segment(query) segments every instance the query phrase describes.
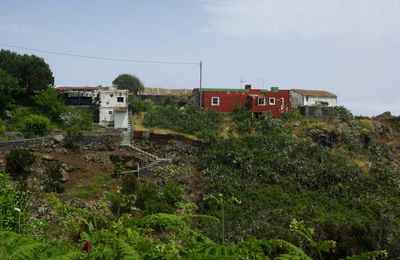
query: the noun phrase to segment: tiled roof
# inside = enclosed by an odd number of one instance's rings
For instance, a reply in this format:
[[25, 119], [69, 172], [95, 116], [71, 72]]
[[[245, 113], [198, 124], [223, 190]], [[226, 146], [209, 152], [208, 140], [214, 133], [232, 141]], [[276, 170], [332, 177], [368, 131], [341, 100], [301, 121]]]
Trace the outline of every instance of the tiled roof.
[[327, 91], [319, 90], [312, 90], [298, 89], [294, 89], [292, 90], [303, 95], [308, 96], [326, 97], [337, 97], [336, 95]]

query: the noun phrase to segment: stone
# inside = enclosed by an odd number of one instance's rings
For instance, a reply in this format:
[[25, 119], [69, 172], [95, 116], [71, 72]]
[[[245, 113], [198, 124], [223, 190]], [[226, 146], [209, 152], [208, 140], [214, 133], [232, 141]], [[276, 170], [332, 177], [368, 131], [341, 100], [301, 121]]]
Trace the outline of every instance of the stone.
[[59, 134], [53, 136], [53, 140], [58, 143], [60, 143], [64, 141], [65, 137], [63, 135]]
[[53, 161], [54, 159], [54, 157], [50, 155], [43, 155], [42, 158], [43, 159], [47, 161]]
[[11, 119], [12, 117], [12, 112], [8, 110], [6, 110], [3, 112], [3, 116], [8, 119]]
[[63, 182], [64, 183], [69, 180], [69, 174], [64, 170], [61, 171], [61, 175], [62, 177], [60, 178], [60, 182]]

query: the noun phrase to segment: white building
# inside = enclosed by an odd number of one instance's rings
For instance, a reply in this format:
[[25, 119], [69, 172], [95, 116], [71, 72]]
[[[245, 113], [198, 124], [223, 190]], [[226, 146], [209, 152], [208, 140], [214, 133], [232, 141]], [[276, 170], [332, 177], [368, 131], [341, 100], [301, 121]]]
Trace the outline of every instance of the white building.
[[337, 106], [337, 96], [334, 94], [326, 91], [316, 90], [293, 89], [289, 92], [291, 92], [291, 100], [292, 108], [296, 108], [295, 109], [299, 108], [303, 106], [313, 106], [330, 107]]
[[119, 90], [113, 87], [109, 87], [105, 88], [99, 88], [99, 124], [106, 127], [110, 127], [112, 126], [116, 129], [127, 129], [129, 120], [128, 103], [128, 90]]

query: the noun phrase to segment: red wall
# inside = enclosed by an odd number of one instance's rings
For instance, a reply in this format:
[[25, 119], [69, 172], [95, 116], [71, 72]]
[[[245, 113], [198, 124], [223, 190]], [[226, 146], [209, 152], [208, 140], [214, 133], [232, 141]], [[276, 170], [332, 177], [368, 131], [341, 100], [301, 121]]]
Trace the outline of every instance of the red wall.
[[[203, 107], [212, 109], [218, 112], [233, 112], [235, 108], [238, 104], [243, 105], [246, 100], [248, 100], [250, 105], [251, 110], [255, 113], [261, 113], [267, 111], [271, 111], [274, 117], [279, 118], [282, 112], [290, 111], [290, 90], [282, 90], [271, 92], [263, 92], [260, 90], [252, 89], [247, 92], [239, 91], [204, 91], [202, 94], [202, 103]], [[219, 106], [213, 106], [211, 103], [212, 97], [219, 97], [220, 101]], [[265, 106], [258, 106], [258, 96], [265, 96]], [[275, 98], [275, 105], [269, 105], [269, 98]], [[283, 107], [281, 103], [281, 98], [283, 97], [284, 101]]]

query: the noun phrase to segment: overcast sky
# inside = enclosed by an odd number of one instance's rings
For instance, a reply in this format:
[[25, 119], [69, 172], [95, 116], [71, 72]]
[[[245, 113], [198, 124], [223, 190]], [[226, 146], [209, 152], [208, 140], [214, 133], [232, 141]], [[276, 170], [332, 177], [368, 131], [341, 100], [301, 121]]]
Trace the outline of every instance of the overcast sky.
[[[241, 87], [241, 80], [256, 87], [268, 88], [278, 86], [283, 89], [302, 88], [327, 90], [337, 94], [339, 103], [348, 107], [358, 114], [376, 114], [388, 110], [400, 115], [400, 0], [392, 0], [184, 0], [132, 1], [70, 0], [66, 1], [40, 0], [0, 0], [0, 44], [5, 44], [37, 49], [82, 55], [123, 59], [189, 62], [204, 62], [204, 87]], [[1, 46], [0, 48], [42, 56], [50, 65], [55, 77], [56, 85], [110, 85], [112, 80], [120, 73], [137, 74], [147, 86], [174, 88], [198, 88], [199, 70], [197, 65], [176, 65], [135, 63], [97, 60], [55, 55]]]

